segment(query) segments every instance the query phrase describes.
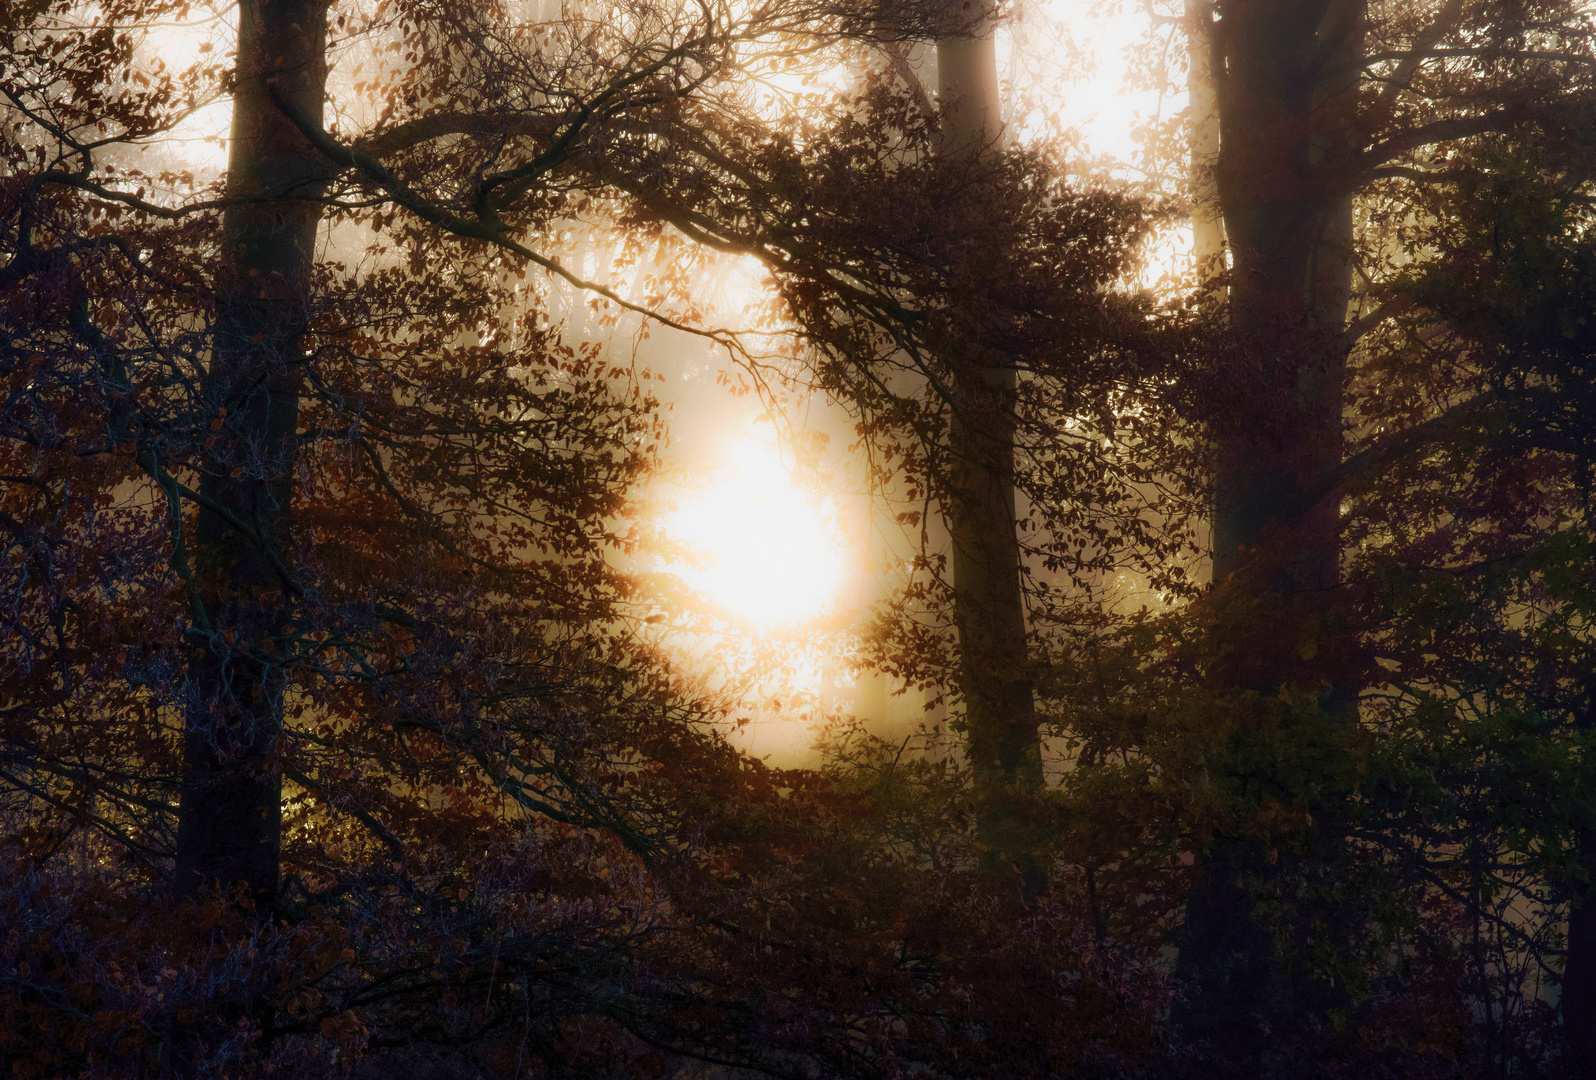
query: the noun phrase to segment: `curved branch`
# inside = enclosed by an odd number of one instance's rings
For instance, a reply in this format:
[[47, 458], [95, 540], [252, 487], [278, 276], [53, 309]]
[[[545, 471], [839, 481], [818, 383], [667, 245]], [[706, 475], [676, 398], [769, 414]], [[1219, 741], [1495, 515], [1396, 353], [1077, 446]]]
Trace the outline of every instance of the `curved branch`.
[[1404, 155], [1431, 145], [1505, 130], [1524, 119], [1524, 110], [1516, 108], [1504, 108], [1476, 116], [1448, 118], [1405, 130], [1372, 147], [1357, 159], [1359, 171], [1354, 180], [1360, 182], [1372, 176], [1375, 170]]
[[1390, 76], [1374, 108], [1374, 114], [1383, 117], [1394, 107], [1397, 96], [1409, 87], [1416, 72], [1425, 61], [1435, 56], [1434, 45], [1449, 31], [1453, 28], [1461, 17], [1466, 0], [1449, 0], [1448, 4], [1438, 15], [1434, 23], [1421, 33], [1411, 49], [1401, 57], [1397, 67]]
[[380, 157], [410, 149], [422, 143], [454, 135], [489, 137], [523, 137], [541, 140], [551, 139], [560, 129], [571, 122], [571, 116], [559, 114], [543, 114], [508, 117], [488, 114], [448, 112], [430, 115], [406, 122], [379, 134], [360, 140], [356, 145], [367, 154]]
[[563, 267], [559, 262], [537, 253], [511, 237], [505, 225], [492, 216], [466, 218], [439, 207], [409, 187], [396, 173], [359, 148], [345, 145], [326, 132], [324, 128], [280, 94], [275, 85], [268, 83], [268, 92], [279, 109], [322, 154], [342, 168], [353, 169], [386, 192], [394, 201], [425, 221], [462, 238], [480, 240], [514, 254], [558, 276], [579, 290], [594, 293], [629, 311], [673, 329], [707, 339], [739, 353], [743, 352], [735, 332], [705, 329], [684, 322], [649, 307], [628, 301], [609, 287], [584, 279]]

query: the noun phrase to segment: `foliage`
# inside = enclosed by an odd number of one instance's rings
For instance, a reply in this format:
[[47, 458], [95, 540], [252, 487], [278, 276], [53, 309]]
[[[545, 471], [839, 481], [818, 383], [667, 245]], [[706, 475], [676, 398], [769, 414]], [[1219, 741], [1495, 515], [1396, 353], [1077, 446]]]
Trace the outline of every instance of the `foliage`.
[[[210, 34], [178, 0], [35, 1], [0, 12], [0, 537], [0, 1062], [18, 1076], [709, 1075], [742, 1070], [781, 1076], [1492, 1075], [1578, 1067], [1568, 1026], [1593, 896], [1591, 410], [1590, 23], [1561, 3], [1319, 4], [1356, 15], [1361, 69], [1314, 121], [1329, 191], [1356, 211], [1353, 316], [1311, 341], [1289, 317], [1227, 316], [1215, 298], [1251, 296], [1241, 276], [1163, 298], [1134, 286], [1138, 261], [1177, 206], [1079, 183], [1048, 145], [943, 153], [937, 112], [904, 49], [981, 29], [967, 7], [846, 0], [735, 5], [616, 2], [561, 11], [428, 0], [332, 7], [294, 0], [328, 35], [283, 16], [291, 0], [250, 0], [243, 32], [169, 64], [153, 52], [163, 22]], [[904, 581], [863, 648], [870, 664], [974, 709], [955, 638], [975, 624], [934, 531], [983, 467], [1012, 505], [986, 532], [1014, 548], [1024, 605], [1015, 668], [1055, 761], [1048, 780], [1004, 795], [1030, 846], [995, 874], [979, 762], [928, 737], [889, 742], [840, 726], [820, 770], [778, 770], [733, 751], [721, 733], [731, 709], [647, 644], [648, 599], [624, 565], [650, 529], [636, 499], [668, 434], [641, 342], [661, 326], [719, 348], [762, 393], [826, 394], [848, 409], [875, 485], [906, 534]], [[1331, 458], [1296, 476], [1257, 542], [1212, 589], [1198, 586], [1198, 519], [1239, 447], [1296, 446], [1310, 386], [1341, 358]], [[710, 252], [761, 268], [770, 300], [741, 325], [716, 325], [696, 285]], [[163, 153], [207, 103], [233, 99], [232, 174], [197, 175]], [[269, 843], [269, 875], [250, 877], [194, 842], [207, 789], [240, 829]], [[1320, 597], [1280, 583], [1325, 544], [1337, 569]], [[592, 298], [588, 324], [556, 316], [568, 289]], [[1254, 1010], [1199, 991], [1249, 981]], [[1222, 2], [1226, 33], [1265, 8]], [[1206, 954], [1230, 982], [1194, 975]]]
[[[346, 99], [378, 115], [351, 149], [305, 114], [272, 70], [271, 46], [322, 62], [272, 5], [246, 5], [238, 54], [170, 70], [147, 52], [153, 27], [187, 17], [181, 4], [40, 5], [7, 13], [3, 326], [4, 764], [8, 873], [4, 1062], [18, 1075], [319, 1075], [421, 1064], [493, 1075], [671, 1071], [694, 1059], [778, 1072], [1050, 1075], [1152, 1046], [1164, 980], [1134, 955], [1094, 940], [1067, 901], [1041, 908], [991, 892], [962, 856], [928, 866], [884, 842], [874, 801], [842, 780], [775, 773], [730, 751], [714, 727], [720, 704], [695, 694], [636, 633], [645, 603], [619, 564], [642, 528], [630, 499], [662, 436], [659, 411], [631, 363], [549, 319], [549, 292], [527, 265], [587, 287], [620, 308], [641, 306], [566, 270], [556, 254], [573, 217], [622, 230], [630, 262], [659, 268], [652, 319], [711, 337], [753, 364], [743, 339], [666, 309], [688, 283], [664, 223], [696, 242], [752, 213], [741, 200], [783, 189], [732, 184], [737, 172], [785, 170], [794, 191], [818, 163], [765, 131], [731, 73], [802, 58], [815, 40], [844, 48], [950, 25], [881, 8], [777, 6], [741, 16], [637, 4], [598, 18], [520, 24], [471, 5], [333, 13], [329, 32], [343, 50], [369, 49], [378, 72]], [[1121, 254], [1138, 212], [1112, 199], [1066, 193], [1019, 155], [996, 176], [1007, 222], [1037, 222], [1039, 252], [1065, 236]], [[260, 136], [235, 132], [234, 170], [266, 179], [208, 178], [147, 162], [195, 110], [225, 90]], [[729, 245], [783, 261], [793, 304], [852, 294], [821, 253], [859, 220], [855, 210], [774, 254], [758, 234]], [[191, 840], [205, 813], [272, 846], [265, 874], [231, 884], [229, 862]], [[943, 777], [926, 826], [967, 852], [957, 773]], [[1105, 275], [1057, 283], [1037, 271], [1028, 304], [1096, 289]], [[877, 196], [944, 180], [926, 171], [876, 176]], [[870, 134], [843, 111], [835, 148], [857, 156]], [[906, 288], [951, 290], [922, 255]], [[902, 231], [889, 220], [855, 246], [879, 253]], [[846, 155], [821, 203], [849, 205]], [[319, 222], [328, 247], [315, 259], [293, 236]], [[727, 163], [711, 188], [701, 162]], [[406, 72], [379, 70], [397, 47]]]

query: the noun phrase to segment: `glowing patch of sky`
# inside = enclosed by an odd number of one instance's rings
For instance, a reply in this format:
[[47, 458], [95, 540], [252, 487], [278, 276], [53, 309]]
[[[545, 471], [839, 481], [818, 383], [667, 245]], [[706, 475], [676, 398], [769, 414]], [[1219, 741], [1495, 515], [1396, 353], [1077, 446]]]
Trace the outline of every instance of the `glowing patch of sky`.
[[[1000, 71], [1014, 97], [1027, 94], [1026, 78], [1039, 70], [1035, 61], [1051, 60], [1052, 73], [1041, 73], [1048, 85], [1036, 88], [1057, 95], [1058, 100], [1037, 103], [1052, 108], [1068, 127], [1078, 130], [1087, 151], [1095, 159], [1116, 164], [1113, 173], [1123, 179], [1142, 179], [1135, 170], [1141, 156], [1141, 133], [1146, 126], [1179, 112], [1185, 106], [1184, 95], [1162, 95], [1156, 90], [1127, 87], [1130, 54], [1142, 46], [1147, 27], [1145, 11], [1124, 9], [1130, 5], [1099, 0], [1043, 0], [1025, 4], [998, 41]], [[1037, 115], [1020, 119], [1027, 126], [1015, 134], [1022, 138], [1046, 133]], [[1044, 50], [1052, 56], [1026, 56]]]
[[[854, 497], [838, 491], [827, 496], [795, 482], [773, 434], [748, 426], [748, 410], [726, 402], [713, 383], [720, 359], [658, 329], [646, 345], [627, 330], [613, 344], [636, 349], [637, 364], [668, 375], [661, 397], [678, 399], [669, 460], [697, 477], [671, 493], [677, 507], [658, 522], [668, 536], [696, 550], [698, 558], [663, 567], [706, 601], [710, 613], [756, 636], [803, 623], [829, 608], [845, 612], [860, 607], [864, 560], [848, 530], [837, 527], [838, 506], [853, 508]], [[1098, 0], [1035, 0], [1020, 17], [1032, 25], [1014, 24], [999, 34], [1000, 71], [1016, 101], [1029, 94], [1027, 114], [1016, 117], [1012, 136], [1023, 141], [1074, 128], [1080, 139], [1070, 161], [1101, 179], [1141, 183], [1139, 128], [1184, 109], [1184, 96], [1125, 90], [1126, 54], [1140, 42], [1146, 20], [1140, 5], [1106, 5]], [[795, 694], [819, 695], [822, 666], [844, 681], [853, 678], [828, 647], [805, 659], [789, 655], [782, 709], [768, 709], [759, 751], [786, 754], [806, 746], [814, 732], [791, 721]], [[715, 295], [695, 298], [712, 322], [757, 323], [766, 295], [762, 269], [733, 259], [704, 272], [692, 289], [708, 288]], [[165, 29], [146, 44], [173, 71], [229, 51], [236, 8]], [[368, 122], [369, 103], [352, 91], [355, 81], [385, 76], [376, 42], [362, 41], [335, 50], [330, 87], [339, 103], [330, 110], [349, 130]], [[190, 117], [178, 134], [185, 140], [172, 152], [198, 173], [222, 170], [231, 102], [224, 99]], [[806, 85], [798, 74], [766, 67], [762, 85], [746, 92], [772, 115], [806, 91], [824, 96], [854, 78], [841, 68]], [[650, 267], [610, 268], [610, 248], [595, 243], [582, 252], [593, 265], [582, 269], [611, 280], [625, 295], [646, 302]], [[555, 291], [545, 299], [577, 334], [605, 336], [584, 303]], [[1146, 283], [1180, 264], [1184, 243], [1172, 236], [1150, 255]], [[914, 50], [923, 77], [934, 80], [928, 49]], [[551, 3], [525, 4], [526, 15], [553, 15]]]
[[[1185, 170], [1183, 160], [1150, 158], [1147, 151], [1150, 132], [1180, 116], [1187, 104], [1183, 86], [1164, 91], [1127, 85], [1132, 55], [1148, 47], [1148, 5], [1117, 0], [1032, 0], [998, 38], [1000, 72], [1009, 84], [1010, 101], [1031, 107], [1016, 119], [1015, 139], [1047, 138], [1062, 129], [1074, 135], [1079, 152], [1071, 155], [1072, 167], [1099, 181], [1149, 185], [1168, 193], [1177, 188], [1185, 177], [1169, 175], [1171, 169]], [[1191, 242], [1189, 230], [1166, 230], [1148, 249], [1136, 284], [1152, 288], [1187, 272]], [[1184, 50], [1184, 37], [1169, 27], [1157, 47]], [[1177, 84], [1184, 69], [1176, 55], [1167, 57]], [[1046, 66], [1052, 60], [1051, 72], [1043, 70], [1040, 83], [1023, 83]], [[1179, 4], [1164, 4], [1169, 11], [1178, 10]]]
[[851, 558], [835, 524], [835, 515], [825, 498], [817, 498], [797, 485], [773, 440], [744, 435], [727, 441], [721, 460], [700, 487], [682, 493], [676, 509], [664, 515], [661, 526], [671, 539], [691, 547], [697, 558], [670, 566], [670, 571], [718, 609], [756, 625], [780, 624], [811, 617], [837, 601], [850, 574]]
[[[152, 29], [137, 52], [139, 66], [149, 72], [158, 64], [169, 74], [179, 74], [198, 64], [226, 63], [236, 42], [236, 5], [221, 5], [217, 9], [198, 7], [189, 20], [162, 24]], [[226, 141], [231, 124], [232, 100], [224, 96], [199, 107], [175, 126], [164, 140], [144, 150], [142, 156], [154, 155], [168, 159], [174, 167], [190, 169], [199, 179], [209, 179], [224, 171], [227, 160]]]

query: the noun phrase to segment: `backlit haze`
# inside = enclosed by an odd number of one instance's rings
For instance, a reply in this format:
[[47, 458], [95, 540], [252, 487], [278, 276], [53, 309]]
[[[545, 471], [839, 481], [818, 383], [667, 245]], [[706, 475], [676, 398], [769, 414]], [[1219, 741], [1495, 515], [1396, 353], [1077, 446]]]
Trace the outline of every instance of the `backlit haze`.
[[[656, 328], [645, 342], [634, 319], [594, 319], [585, 300], [553, 282], [543, 297], [572, 340], [600, 340], [657, 375], [652, 390], [671, 411], [663, 474], [645, 495], [662, 543], [640, 553], [637, 569], [652, 583], [657, 605], [648, 630], [704, 680], [741, 696], [734, 742], [781, 765], [809, 759], [811, 743], [829, 718], [856, 712], [878, 733], [893, 739], [941, 715], [926, 713], [923, 696], [851, 665], [856, 635], [871, 603], [893, 587], [892, 561], [864, 555], [862, 539], [892, 528], [872, 518], [847, 449], [852, 426], [834, 403], [778, 402], [728, 393], [728, 361], [696, 338]], [[1185, 107], [1180, 97], [1121, 93], [1126, 54], [1146, 25], [1140, 5], [1056, 0], [1014, 8], [1020, 15], [999, 33], [999, 57], [1012, 139], [1066, 137], [1073, 167], [1102, 181], [1135, 183], [1157, 180], [1137, 170], [1137, 132], [1157, 125]], [[146, 62], [181, 66], [220, 58], [232, 36], [233, 9], [166, 29], [146, 43]], [[203, 178], [224, 168], [230, 101], [197, 110], [172, 145], [151, 152], [173, 156]], [[757, 267], [703, 276], [705, 319], [732, 325], [763, 297]], [[337, 54], [329, 85], [346, 131], [364, 120], [359, 99], [344, 102], [363, 61], [357, 44]], [[798, 469], [792, 442], [825, 428], [824, 452]], [[1153, 255], [1146, 277], [1181, 261], [1178, 236]], [[578, 254], [583, 273], [603, 279], [603, 241]], [[934, 87], [934, 50], [915, 49], [914, 62], [927, 86]], [[610, 281], [622, 295], [641, 301], [641, 271], [633, 267], [631, 280]], [[330, 253], [359, 240], [329, 236]]]
[[[862, 551], [864, 536], [875, 536], [877, 549], [902, 549], [878, 534], [898, 528], [846, 482], [827, 491], [814, 472], [798, 477], [793, 454], [769, 420], [749, 419], [746, 402], [728, 402], [708, 372], [724, 363], [684, 363], [660, 391], [683, 415], [673, 422], [673, 459], [692, 477], [684, 484], [666, 483], [660, 529], [671, 541], [689, 546], [697, 558], [666, 560], [657, 567], [677, 579], [671, 599], [689, 618], [676, 624], [673, 647], [688, 665], [709, 670], [717, 684], [742, 688], [744, 725], [730, 734], [741, 747], [781, 765], [812, 761], [813, 739], [843, 714], [857, 715], [871, 732], [897, 742], [922, 725], [932, 728], [944, 718], [941, 710], [926, 710], [926, 695], [851, 664], [850, 658], [871, 603], [899, 583], [890, 559]], [[1141, 11], [1091, 0], [1057, 0], [1028, 8], [999, 34], [999, 65], [1008, 92], [1012, 138], [1064, 137], [1070, 141], [1072, 167], [1102, 183], [1157, 184], [1140, 166], [1146, 133], [1180, 114], [1184, 96], [1124, 91], [1127, 51], [1137, 44], [1146, 24]], [[834, 480], [859, 474], [847, 454], [848, 426], [833, 405], [809, 403], [810, 414], [832, 433], [828, 475]], [[1174, 234], [1153, 251], [1141, 278], [1149, 285], [1183, 265], [1187, 239]], [[728, 282], [718, 299], [728, 313], [756, 298], [754, 281]], [[912, 56], [924, 80], [934, 87], [934, 52], [923, 46]], [[781, 430], [803, 432], [805, 420], [785, 415]]]
[[756, 626], [772, 626], [813, 617], [840, 601], [855, 560], [837, 518], [834, 498], [800, 488], [772, 431], [762, 437], [754, 433], [731, 436], [722, 443], [719, 464], [697, 477], [693, 488], [679, 491], [676, 509], [665, 511], [661, 525], [669, 539], [690, 547], [699, 558], [671, 562], [668, 567], [691, 591], [723, 613]]

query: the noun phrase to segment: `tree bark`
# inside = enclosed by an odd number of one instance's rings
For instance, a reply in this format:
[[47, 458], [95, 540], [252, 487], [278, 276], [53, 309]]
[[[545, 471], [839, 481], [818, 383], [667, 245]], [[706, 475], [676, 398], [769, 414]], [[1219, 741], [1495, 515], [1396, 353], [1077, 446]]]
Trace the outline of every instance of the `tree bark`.
[[187, 897], [207, 888], [242, 886], [263, 912], [270, 909], [278, 888], [281, 841], [281, 770], [275, 755], [286, 683], [273, 640], [287, 625], [293, 588], [282, 535], [293, 494], [302, 338], [311, 315], [310, 292], [321, 195], [329, 173], [322, 158], [272, 102], [273, 91], [309, 115], [320, 116], [325, 95], [326, 0], [242, 0], [239, 11], [239, 42], [227, 190], [238, 201], [225, 210], [212, 355], [203, 400], [217, 435], [200, 486], [202, 505], [195, 530], [198, 599], [190, 660], [174, 892]]
[[[1574, 842], [1578, 864], [1586, 873], [1587, 881], [1572, 883], [1567, 928], [1563, 976], [1560, 986], [1559, 1009], [1562, 1016], [1568, 1056], [1573, 1063], [1587, 1066], [1596, 1065], [1596, 830], [1583, 825], [1575, 830]], [[1596, 690], [1587, 689], [1587, 702], [1576, 716], [1575, 725], [1580, 732], [1596, 728]]]
[[1248, 350], [1250, 366], [1241, 376], [1244, 405], [1235, 424], [1218, 433], [1214, 525], [1214, 580], [1223, 581], [1284, 528], [1291, 528], [1296, 554], [1269, 574], [1270, 585], [1284, 596], [1321, 594], [1337, 581], [1337, 508], [1332, 504], [1308, 509], [1302, 497], [1339, 462], [1346, 353], [1344, 333], [1352, 276], [1352, 204], [1342, 164], [1357, 149], [1351, 130], [1361, 64], [1363, 0], [1230, 0], [1213, 29], [1213, 59], [1221, 132], [1216, 182], [1234, 265], [1230, 307], [1232, 323]]
[[[1259, 625], [1238, 627], [1215, 677], [1223, 690], [1273, 693], [1293, 677], [1303, 678], [1302, 658], [1323, 648], [1313, 642], [1339, 575], [1338, 506], [1308, 497], [1341, 460], [1343, 384], [1346, 366], [1345, 321], [1351, 293], [1353, 224], [1347, 159], [1358, 151], [1354, 113], [1362, 63], [1364, 0], [1218, 0], [1216, 22], [1200, 11], [1193, 30], [1210, 38], [1209, 63], [1219, 118], [1216, 187], [1232, 261], [1228, 314], [1241, 354], [1228, 390], [1241, 405], [1214, 433], [1213, 579], [1217, 588], [1245, 590], [1264, 612]], [[1257, 1045], [1262, 1015], [1290, 1006], [1274, 979], [1271, 937], [1256, 919], [1246, 880], [1270, 874], [1253, 840], [1221, 841], [1205, 860], [1203, 881], [1188, 900], [1180, 945], [1179, 973], [1198, 990], [1179, 1017], [1188, 1035], [1239, 1056]]]
[[1225, 237], [1216, 177], [1220, 140], [1218, 104], [1211, 69], [1212, 49], [1211, 30], [1215, 0], [1188, 0], [1186, 13], [1189, 41], [1188, 91], [1190, 119], [1190, 153], [1192, 194], [1193, 264], [1199, 287], [1212, 296], [1212, 283], [1225, 269]]
[[[975, 794], [981, 868], [997, 876], [1013, 877], [1017, 870], [1026, 893], [1033, 895], [1045, 886], [1045, 871], [1038, 853], [1043, 838], [1026, 817], [1027, 795], [1043, 788], [1039, 731], [1029, 664], [1025, 612], [1020, 578], [1021, 560], [1015, 521], [1014, 444], [1017, 373], [1012, 361], [983, 346], [976, 333], [953, 358], [956, 407], [948, 438], [953, 464], [947, 513], [952, 547], [955, 622], [960, 640], [960, 679], [965, 708], [964, 729]], [[992, 5], [987, 3], [975, 35], [940, 39], [937, 44], [942, 153], [953, 156], [982, 154], [998, 144], [1002, 133]]]
[[[1568, 919], [1564, 976], [1561, 983], [1560, 1003], [1569, 1055], [1573, 1062], [1589, 1066], [1596, 1063], [1596, 897], [1587, 885], [1585, 892], [1571, 903]], [[1585, 835], [1581, 840], [1582, 853], [1588, 865], [1593, 838]]]

